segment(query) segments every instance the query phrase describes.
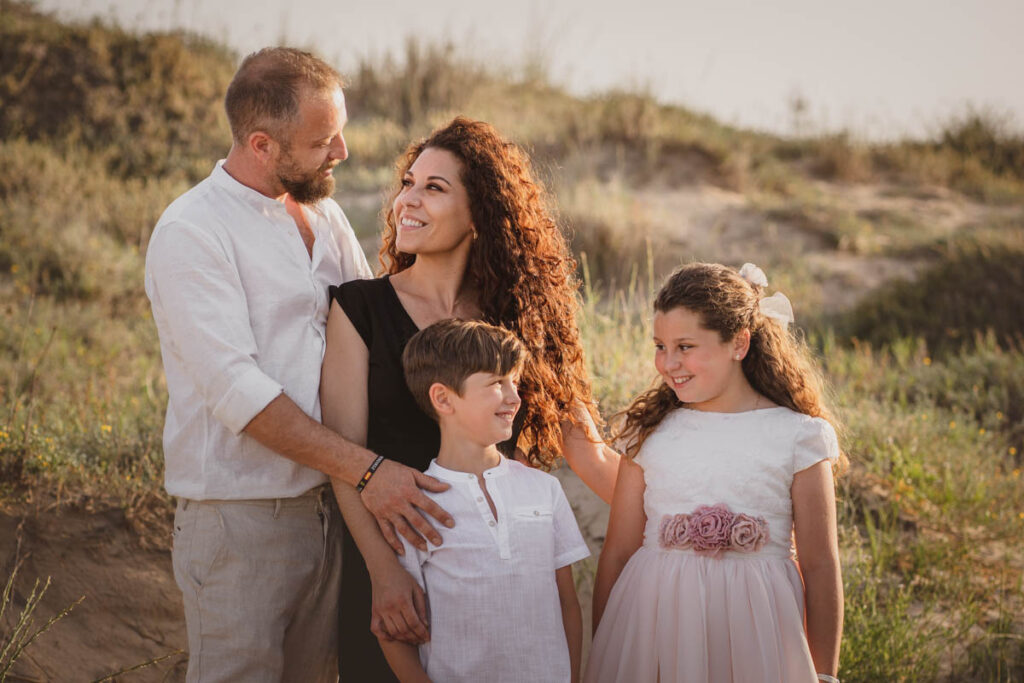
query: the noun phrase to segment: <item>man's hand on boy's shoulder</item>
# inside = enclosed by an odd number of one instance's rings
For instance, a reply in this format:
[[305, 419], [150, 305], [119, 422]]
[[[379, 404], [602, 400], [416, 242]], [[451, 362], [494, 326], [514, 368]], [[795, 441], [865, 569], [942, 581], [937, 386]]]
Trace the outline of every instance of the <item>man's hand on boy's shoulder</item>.
[[361, 493], [361, 499], [364, 505], [375, 517], [386, 541], [400, 554], [404, 553], [399, 534], [422, 551], [428, 549], [424, 537], [437, 546], [442, 545], [442, 537], [422, 513], [426, 513], [448, 528], [454, 527], [454, 520], [448, 513], [426, 495], [424, 491], [440, 492], [448, 489], [450, 485], [392, 460], [384, 460]]

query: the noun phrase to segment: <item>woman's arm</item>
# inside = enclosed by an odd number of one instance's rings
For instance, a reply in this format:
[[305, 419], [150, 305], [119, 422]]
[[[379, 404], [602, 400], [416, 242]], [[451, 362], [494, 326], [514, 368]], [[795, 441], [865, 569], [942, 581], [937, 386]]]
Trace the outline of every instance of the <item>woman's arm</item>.
[[607, 503], [612, 502], [619, 462], [621, 456], [611, 448], [605, 444], [589, 412], [582, 403], [577, 403], [573, 408], [573, 416], [578, 422], [568, 419], [561, 423], [563, 456], [570, 467], [591, 490]]
[[431, 683], [420, 661], [417, 648], [406, 643], [384, 639], [379, 639], [380, 646], [387, 662], [392, 671], [401, 683]]
[[[376, 519], [365, 507], [360, 495], [353, 486], [338, 479], [331, 480], [348, 531], [353, 537], [367, 565], [373, 586], [373, 613], [370, 630], [379, 637], [392, 637], [415, 643], [424, 642], [428, 637], [422, 589], [399, 563], [394, 550], [385, 539]], [[327, 329], [327, 346], [323, 363], [320, 392], [323, 424], [355, 444], [365, 445], [368, 419], [367, 389], [369, 360], [367, 347], [347, 316], [337, 303], [332, 303]], [[441, 539], [432, 526], [430, 530], [438, 544]], [[366, 490], [376, 483], [377, 472]], [[421, 548], [426, 548], [422, 538], [417, 538]]]
[[791, 489], [796, 545], [805, 590], [807, 639], [817, 673], [837, 675], [843, 617], [843, 590], [838, 548], [834, 486], [830, 461], [825, 460], [795, 474]]
[[[321, 373], [320, 394], [323, 424], [350, 443], [365, 446], [368, 414], [367, 383], [368, 379], [369, 353], [364, 342], [339, 304], [333, 300], [327, 322], [325, 353]], [[437, 545], [441, 545], [441, 537], [420, 511], [425, 512], [450, 528], [454, 523], [449, 515], [420, 489], [438, 492], [446, 490], [449, 485], [395, 461], [384, 460], [358, 498], [378, 523], [380, 532], [393, 549], [401, 553], [401, 544], [396, 534], [400, 534], [418, 547], [425, 549], [424, 536]], [[332, 482], [341, 481], [332, 477]]]
[[642, 544], [646, 517], [643, 507], [643, 495], [646, 488], [642, 468], [632, 460], [623, 457], [620, 461], [606, 539], [599, 558], [593, 598], [593, 630], [597, 630], [612, 588], [628, 560]]
[[555, 575], [559, 597], [563, 624], [570, 657], [572, 683], [578, 683], [580, 677], [582, 646], [582, 618], [581, 611], [573, 577], [571, 564], [556, 570]]

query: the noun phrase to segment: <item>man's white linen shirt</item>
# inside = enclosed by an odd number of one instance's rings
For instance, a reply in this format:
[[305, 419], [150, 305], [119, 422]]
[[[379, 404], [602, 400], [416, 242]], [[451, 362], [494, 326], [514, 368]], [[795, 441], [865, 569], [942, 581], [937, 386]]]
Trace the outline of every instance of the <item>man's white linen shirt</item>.
[[437, 681], [493, 681], [504, 683], [569, 682], [571, 675], [569, 655], [554, 571], [590, 555], [559, 481], [553, 476], [504, 457], [497, 466], [482, 474], [498, 515], [494, 518], [476, 475], [447, 469], [433, 461], [425, 473], [452, 485], [446, 492], [424, 492], [454, 517], [455, 527], [441, 530], [444, 544], [420, 551], [403, 539], [405, 553], [399, 560], [424, 588], [427, 600], [431, 640], [419, 647], [420, 659], [430, 679]]
[[320, 420], [319, 385], [324, 350], [329, 286], [373, 275], [343, 211], [331, 198], [303, 208], [315, 238], [311, 257], [284, 204], [238, 182], [224, 170], [222, 160], [208, 177], [169, 205], [155, 228], [147, 251], [145, 286], [158, 332], [169, 397], [164, 433], [165, 487], [171, 495], [194, 499], [259, 499], [293, 497], [329, 480], [326, 475], [281, 456], [242, 432], [248, 423], [282, 392], [314, 419]]

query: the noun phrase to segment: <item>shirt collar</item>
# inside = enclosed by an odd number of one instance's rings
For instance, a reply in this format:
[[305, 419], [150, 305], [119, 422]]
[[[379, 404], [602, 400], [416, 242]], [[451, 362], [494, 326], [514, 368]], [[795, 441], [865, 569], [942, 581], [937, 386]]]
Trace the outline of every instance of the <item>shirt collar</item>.
[[[476, 475], [470, 473], [453, 470], [440, 466], [435, 458], [431, 462], [425, 473], [443, 481], [454, 483], [464, 483], [476, 480]], [[505, 475], [509, 469], [509, 462], [503, 455], [495, 467], [485, 470], [482, 475], [486, 478], [491, 478]]]
[[240, 182], [223, 168], [226, 159], [222, 159], [217, 162], [211, 176], [213, 182], [233, 195], [255, 207], [261, 210], [287, 212], [284, 203], [265, 195], [258, 191]]

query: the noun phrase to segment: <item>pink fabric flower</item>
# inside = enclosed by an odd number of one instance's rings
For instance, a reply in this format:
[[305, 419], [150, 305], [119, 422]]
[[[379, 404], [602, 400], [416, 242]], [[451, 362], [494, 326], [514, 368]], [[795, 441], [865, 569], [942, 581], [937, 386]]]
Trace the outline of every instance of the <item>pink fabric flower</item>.
[[762, 549], [769, 538], [769, 532], [766, 520], [762, 517], [754, 517], [741, 513], [735, 515], [730, 532], [730, 549], [739, 552], [756, 552]]
[[674, 515], [665, 515], [662, 520], [659, 526], [659, 537], [660, 545], [665, 548], [688, 549], [692, 547], [692, 544], [687, 533], [688, 523], [690, 515], [682, 513]]
[[704, 505], [699, 506], [690, 514], [687, 529], [687, 534], [692, 544], [692, 548], [697, 552], [712, 557], [716, 557], [729, 546], [730, 538], [730, 532], [734, 516], [732, 512], [723, 503], [710, 506]]

